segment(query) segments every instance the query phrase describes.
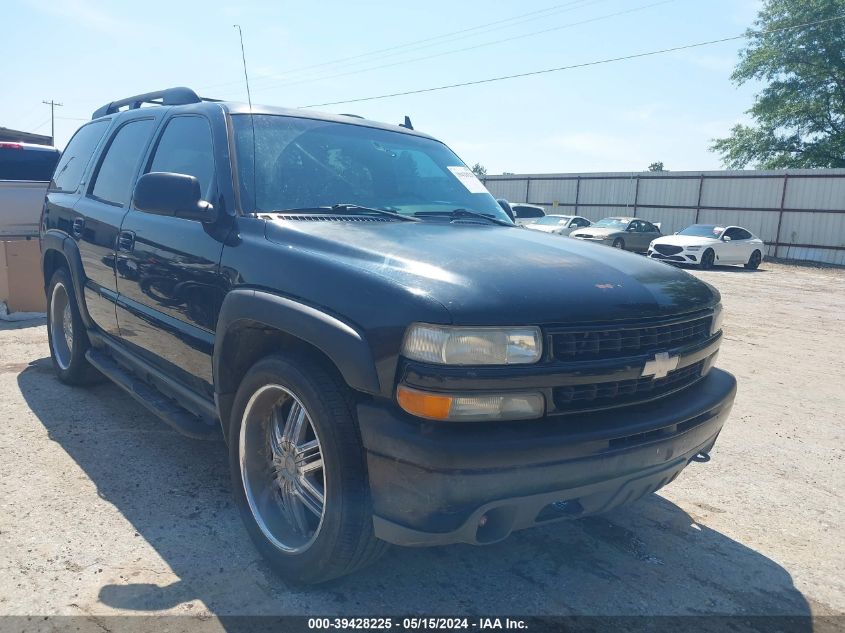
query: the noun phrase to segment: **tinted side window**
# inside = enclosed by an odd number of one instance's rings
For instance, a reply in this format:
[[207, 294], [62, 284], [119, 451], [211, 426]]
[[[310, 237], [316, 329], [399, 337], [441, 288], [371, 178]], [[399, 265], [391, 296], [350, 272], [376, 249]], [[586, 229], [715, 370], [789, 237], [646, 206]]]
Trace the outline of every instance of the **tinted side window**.
[[657, 228], [655, 226], [648, 222], [643, 221], [642, 223], [641, 221], [641, 228], [640, 230], [644, 232], [657, 232]]
[[76, 191], [85, 170], [91, 159], [96, 147], [109, 126], [110, 121], [98, 121], [84, 126], [76, 132], [65, 149], [56, 167], [50, 186], [50, 190], [61, 191]]
[[182, 116], [171, 119], [160, 138], [153, 158], [146, 172], [170, 172], [194, 176], [198, 179], [203, 197], [207, 199], [212, 190], [214, 179], [214, 158], [210, 125], [205, 118], [196, 116]]
[[735, 229], [735, 234], [732, 239], [738, 240], [742, 240], [751, 239], [752, 235], [747, 231], [743, 229]]
[[514, 206], [513, 209], [517, 217], [522, 218], [539, 218], [545, 216], [544, 212], [538, 209], [532, 207], [518, 206]]
[[92, 192], [93, 196], [103, 201], [119, 205], [125, 204], [129, 200], [133, 178], [154, 123], [152, 119], [145, 119], [130, 122], [121, 127], [114, 136], [100, 165], [97, 173]]
[[48, 181], [52, 173], [59, 155], [57, 151], [28, 148], [15, 144], [0, 144], [0, 180], [15, 180]]
[[578, 228], [583, 227], [589, 226], [590, 222], [585, 219], [581, 218], [576, 218], [572, 221], [571, 225]]

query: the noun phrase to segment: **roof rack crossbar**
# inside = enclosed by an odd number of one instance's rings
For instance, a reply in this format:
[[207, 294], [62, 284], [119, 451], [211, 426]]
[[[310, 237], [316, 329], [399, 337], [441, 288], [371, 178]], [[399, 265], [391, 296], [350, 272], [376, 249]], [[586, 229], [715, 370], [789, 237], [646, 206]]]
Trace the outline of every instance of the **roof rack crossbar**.
[[209, 99], [201, 99], [192, 89], [185, 87], [175, 87], [167, 89], [133, 96], [109, 103], [97, 109], [92, 115], [92, 119], [118, 112], [122, 107], [127, 106], [129, 110], [139, 108], [144, 104], [169, 105], [183, 105], [200, 102]]

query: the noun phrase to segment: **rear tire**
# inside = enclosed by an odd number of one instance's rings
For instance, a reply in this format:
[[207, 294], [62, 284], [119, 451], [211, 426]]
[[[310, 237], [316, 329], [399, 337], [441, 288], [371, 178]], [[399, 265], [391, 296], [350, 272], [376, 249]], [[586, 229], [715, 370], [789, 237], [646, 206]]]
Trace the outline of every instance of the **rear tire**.
[[613, 243], [612, 246], [615, 248], [624, 250], [625, 248], [625, 243], [623, 239], [621, 238], [616, 238]]
[[747, 269], [752, 270], [756, 270], [759, 266], [762, 260], [762, 255], [761, 251], [755, 250], [751, 255], [748, 262], [743, 266]]
[[245, 375], [236, 394], [229, 432], [230, 470], [235, 500], [247, 530], [256, 547], [278, 573], [288, 580], [303, 583], [319, 583], [348, 574], [376, 560], [388, 546], [374, 537], [365, 453], [361, 441], [350, 390], [330, 368], [308, 356], [287, 357], [271, 356], [257, 362]]
[[701, 256], [700, 267], [703, 270], [709, 270], [713, 268], [715, 259], [715, 254], [713, 250], [708, 248]]
[[47, 290], [48, 307], [47, 316], [48, 341], [53, 364], [60, 382], [71, 385], [84, 385], [94, 383], [102, 379], [102, 375], [86, 361], [85, 354], [90, 347], [86, 330], [81, 318], [69, 271], [65, 268], [59, 268], [53, 275]]

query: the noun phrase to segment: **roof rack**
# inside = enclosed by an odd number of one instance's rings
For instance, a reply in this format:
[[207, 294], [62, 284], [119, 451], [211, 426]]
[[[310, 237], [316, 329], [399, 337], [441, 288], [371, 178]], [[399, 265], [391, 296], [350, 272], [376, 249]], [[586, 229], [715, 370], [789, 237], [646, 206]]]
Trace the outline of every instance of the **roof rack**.
[[118, 112], [122, 107], [127, 106], [129, 110], [140, 108], [143, 104], [166, 105], [182, 105], [216, 100], [200, 98], [192, 89], [185, 87], [175, 87], [162, 90], [133, 96], [109, 103], [97, 109], [92, 115], [93, 119]]

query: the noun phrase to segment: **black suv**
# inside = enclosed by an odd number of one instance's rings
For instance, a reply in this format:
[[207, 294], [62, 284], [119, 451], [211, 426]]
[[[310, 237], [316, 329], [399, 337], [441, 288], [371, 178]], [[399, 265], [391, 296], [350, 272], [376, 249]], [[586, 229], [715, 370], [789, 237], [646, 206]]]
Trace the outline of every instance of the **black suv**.
[[674, 479], [691, 460], [705, 460], [733, 404], [736, 380], [713, 366], [722, 337], [719, 292], [681, 270], [622, 251], [518, 228], [462, 162], [443, 143], [411, 129], [354, 117], [203, 100], [188, 88], [176, 88], [108, 103], [74, 135], [58, 164], [46, 198], [41, 230], [50, 350], [60, 381], [82, 385], [105, 375], [180, 432], [201, 439], [222, 433], [228, 443], [234, 496], [253, 541], [286, 577], [313, 583], [348, 573], [378, 556], [388, 543], [419, 546], [452, 543], [493, 543], [525, 527], [600, 512], [650, 493]]

